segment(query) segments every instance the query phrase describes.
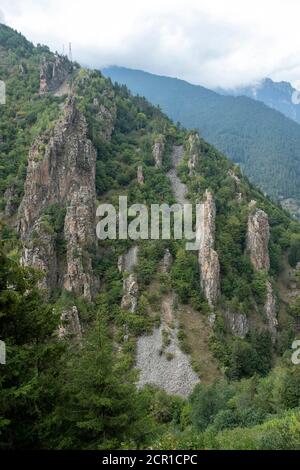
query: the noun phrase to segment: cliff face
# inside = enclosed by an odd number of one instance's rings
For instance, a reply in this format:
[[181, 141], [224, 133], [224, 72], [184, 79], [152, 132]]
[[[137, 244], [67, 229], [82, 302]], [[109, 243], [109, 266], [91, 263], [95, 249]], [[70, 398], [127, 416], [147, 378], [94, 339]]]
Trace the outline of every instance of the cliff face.
[[208, 191], [206, 190], [203, 204], [201, 205], [200, 224], [198, 236], [200, 241], [199, 252], [199, 256], [198, 256], [201, 278], [201, 286], [204, 292], [206, 298], [211, 308], [215, 306], [219, 296], [220, 290], [220, 267], [218, 255], [214, 249], [215, 239], [215, 224], [216, 210], [213, 195]]
[[224, 313], [225, 322], [233, 335], [239, 337], [244, 338], [247, 334], [249, 331], [249, 323], [246, 315], [244, 314], [237, 313], [230, 310], [226, 310]]
[[73, 70], [73, 66], [71, 62], [65, 57], [56, 55], [53, 59], [49, 60], [44, 59], [40, 67], [40, 94], [42, 95], [48, 92], [56, 92], [62, 86], [69, 76]]
[[267, 214], [263, 211], [259, 209], [255, 209], [254, 211], [250, 213], [248, 220], [247, 237], [247, 250], [249, 253], [251, 261], [256, 271], [257, 270], [264, 269], [268, 271], [270, 267], [270, 264], [268, 248], [270, 233], [268, 218]]
[[[270, 267], [269, 248], [270, 230], [268, 216], [265, 212], [259, 209], [255, 209], [255, 201], [253, 201], [249, 204], [252, 211], [249, 215], [248, 219], [247, 240], [247, 250], [249, 253], [252, 264], [256, 271], [263, 270], [269, 271]], [[277, 332], [278, 321], [276, 315], [276, 299], [271, 282], [267, 279], [266, 284], [266, 301], [264, 307], [264, 311], [267, 318], [268, 328], [272, 337], [273, 341], [275, 341]]]
[[[68, 99], [65, 106], [63, 116], [57, 123], [48, 140], [40, 138], [35, 142], [29, 154], [27, 174], [24, 196], [19, 209], [19, 230], [24, 246], [22, 257], [22, 264], [37, 267], [46, 273], [45, 278], [41, 281], [45, 288], [63, 287], [77, 294], [84, 295], [87, 299], [91, 298], [93, 287], [90, 256], [88, 252], [89, 245], [95, 243], [94, 229], [95, 205], [95, 172], [96, 152], [87, 136], [87, 125], [84, 117], [78, 110], [73, 96]], [[43, 216], [45, 209], [54, 204], [65, 210], [65, 217], [63, 227], [63, 236], [66, 246], [66, 257], [63, 267], [60, 267], [60, 273], [55, 276], [62, 261], [58, 255], [54, 241], [55, 235], [49, 226], [45, 228]]]

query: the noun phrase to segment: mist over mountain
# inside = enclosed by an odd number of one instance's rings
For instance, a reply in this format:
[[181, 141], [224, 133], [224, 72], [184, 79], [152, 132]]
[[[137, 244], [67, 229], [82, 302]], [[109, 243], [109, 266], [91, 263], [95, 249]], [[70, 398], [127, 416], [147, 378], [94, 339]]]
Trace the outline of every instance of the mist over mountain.
[[288, 82], [283, 81], [279, 82], [274, 82], [271, 78], [266, 78], [255, 84], [245, 87], [240, 87], [229, 89], [223, 89], [219, 88], [215, 90], [218, 92], [226, 95], [241, 96], [247, 96], [264, 103], [268, 106], [279, 111], [288, 117], [300, 123], [300, 92], [296, 89]]

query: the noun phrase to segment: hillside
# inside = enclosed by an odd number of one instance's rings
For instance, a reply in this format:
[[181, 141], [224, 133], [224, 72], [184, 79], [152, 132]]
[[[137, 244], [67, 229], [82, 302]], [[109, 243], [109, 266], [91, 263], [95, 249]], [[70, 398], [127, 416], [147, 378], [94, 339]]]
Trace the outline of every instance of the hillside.
[[111, 67], [103, 71], [104, 75], [108, 76], [114, 81], [125, 84], [134, 93], [145, 97], [155, 105], [159, 105], [166, 114], [175, 121], [190, 129], [196, 128], [204, 138], [241, 166], [242, 170], [250, 179], [254, 183], [275, 200], [279, 199], [290, 208], [295, 204], [294, 213], [298, 214], [298, 203], [300, 196], [300, 150], [300, 130], [299, 125], [273, 109], [266, 106], [262, 103], [243, 96], [234, 97], [221, 95], [200, 86], [192, 85], [184, 81], [172, 78], [158, 76], [140, 71], [123, 68]]
[[[297, 336], [300, 315], [299, 298], [300, 226], [288, 214], [242, 176], [240, 169], [194, 132], [184, 130], [143, 98], [133, 96], [125, 86], [115, 85], [98, 71], [85, 69], [43, 46], [33, 46], [20, 33], [0, 24], [0, 78], [6, 82], [7, 102], [0, 109], [1, 205], [0, 338], [6, 345], [7, 364], [1, 364], [0, 397], [0, 449], [106, 449], [299, 448], [300, 368], [291, 362], [291, 344]], [[199, 245], [195, 251], [186, 251], [186, 240], [173, 236], [169, 239], [97, 239], [97, 205], [110, 203], [118, 210], [119, 196], [128, 196], [128, 206], [135, 204], [199, 203]]]
[[226, 95], [243, 96], [243, 95], [262, 102], [268, 106], [279, 111], [289, 118], [292, 119], [298, 123], [300, 123], [300, 115], [299, 92], [288, 82], [275, 82], [269, 78], [265, 78], [259, 82], [245, 87], [238, 87], [234, 89], [218, 90], [217, 91]]

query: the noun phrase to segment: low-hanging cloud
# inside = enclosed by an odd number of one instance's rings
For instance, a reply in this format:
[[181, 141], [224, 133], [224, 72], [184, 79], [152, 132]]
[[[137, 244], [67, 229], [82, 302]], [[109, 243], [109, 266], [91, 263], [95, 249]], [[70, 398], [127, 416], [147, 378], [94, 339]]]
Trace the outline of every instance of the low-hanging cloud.
[[75, 2], [70, 0], [2, 0], [2, 9], [4, 10], [7, 24], [19, 30], [34, 42], [45, 43], [59, 52], [72, 41], [73, 57], [83, 64], [100, 68], [111, 64], [143, 69], [158, 74], [174, 76], [211, 87], [230, 87], [250, 83], [268, 75], [277, 80], [284, 79], [296, 83], [300, 77], [300, 37], [298, 33], [298, 19], [300, 15], [300, 2], [296, 0], [243, 0], [172, 0], [129, 0], [125, 2], [121, 0], [79, 0]]

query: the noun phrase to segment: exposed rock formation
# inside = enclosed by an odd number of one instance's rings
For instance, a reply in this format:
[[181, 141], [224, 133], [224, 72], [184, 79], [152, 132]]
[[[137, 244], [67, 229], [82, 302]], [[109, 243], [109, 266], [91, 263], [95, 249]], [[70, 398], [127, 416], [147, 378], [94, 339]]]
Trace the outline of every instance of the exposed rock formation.
[[64, 227], [64, 236], [67, 246], [67, 271], [64, 280], [64, 288], [77, 294], [82, 295], [90, 301], [92, 298], [93, 278], [91, 257], [88, 252], [88, 247], [94, 245], [94, 233], [95, 195], [94, 188], [91, 189], [86, 186], [81, 186], [79, 189], [74, 191], [70, 196], [70, 201], [66, 213]]
[[[247, 251], [249, 252], [251, 261], [256, 271], [263, 270], [269, 271], [270, 267], [269, 248], [270, 229], [269, 225], [268, 216], [264, 211], [255, 208], [256, 206], [256, 202], [252, 200], [249, 206], [253, 209], [248, 218], [247, 243]], [[271, 334], [273, 340], [274, 342], [276, 338], [278, 322], [276, 316], [276, 300], [271, 282], [267, 279], [266, 287], [267, 293], [267, 297], [264, 310], [268, 320], [268, 328]]]
[[200, 211], [200, 224], [197, 236], [199, 240], [199, 257], [198, 255], [201, 278], [201, 285], [207, 300], [211, 308], [215, 307], [220, 291], [220, 268], [218, 255], [214, 249], [215, 239], [215, 224], [216, 210], [214, 200], [212, 194], [207, 190], [206, 190], [203, 203], [201, 204]]
[[124, 293], [122, 298], [121, 305], [122, 308], [131, 312], [135, 312], [137, 306], [138, 290], [138, 285], [136, 275], [132, 272], [129, 276], [124, 279], [123, 284], [123, 291]]
[[181, 144], [181, 146], [174, 146], [171, 156], [173, 167], [168, 171], [167, 175], [171, 182], [172, 187], [177, 203], [181, 204], [185, 204], [189, 202], [186, 197], [187, 189], [186, 185], [180, 181], [177, 175], [176, 166], [182, 161], [184, 154], [184, 148]]
[[234, 312], [231, 311], [227, 309], [224, 313], [225, 320], [232, 334], [239, 337], [244, 338], [247, 334], [249, 330], [249, 323], [246, 315]]
[[73, 65], [66, 57], [62, 56], [56, 55], [54, 59], [48, 60], [43, 61], [40, 67], [40, 94], [42, 95], [48, 92], [54, 92], [60, 88], [70, 75], [73, 69]]
[[[104, 91], [101, 99], [95, 98], [93, 103], [95, 114], [97, 119], [101, 124], [101, 128], [100, 132], [102, 137], [107, 140], [111, 139], [112, 132], [113, 132], [117, 114], [117, 109], [115, 104], [113, 100], [114, 96], [114, 93], [112, 89], [108, 89]], [[108, 108], [107, 103], [110, 103], [110, 106]], [[106, 105], [105, 104], [101, 101], [105, 101]]]
[[47, 290], [57, 286], [58, 282], [58, 265], [55, 246], [55, 236], [54, 232], [44, 225], [44, 224], [41, 218], [34, 223], [32, 232], [30, 232], [28, 240], [23, 239], [24, 243], [21, 261], [21, 265], [33, 267], [45, 275], [38, 281], [38, 288]]
[[155, 167], [157, 168], [161, 168], [162, 166], [162, 159], [165, 147], [165, 137], [162, 135], [160, 135], [156, 140], [153, 147], [152, 152], [155, 163]]
[[75, 336], [77, 340], [82, 338], [82, 330], [80, 322], [79, 317], [78, 311], [76, 306], [74, 306], [69, 309], [63, 311], [61, 315], [61, 319], [62, 323], [59, 328], [58, 334], [60, 338], [63, 338], [70, 335]]
[[271, 335], [273, 342], [275, 341], [277, 332], [278, 322], [276, 315], [276, 299], [274, 294], [272, 285], [270, 281], [267, 281], [267, 286], [266, 284], [267, 292], [267, 297], [266, 302], [264, 308], [268, 321], [268, 328], [271, 334]]
[[121, 303], [122, 308], [131, 312], [135, 312], [137, 305], [138, 293], [138, 289], [137, 276], [133, 271], [138, 261], [138, 246], [132, 246], [125, 254], [120, 256], [118, 260], [118, 268], [120, 272], [124, 272], [125, 276], [123, 282], [123, 295]]
[[161, 272], [166, 273], [168, 273], [170, 270], [172, 265], [173, 259], [172, 255], [169, 250], [168, 248], [167, 248], [164, 253], [164, 255], [161, 264]]
[[[90, 255], [87, 250], [91, 244], [95, 243], [94, 229], [95, 205], [95, 172], [96, 152], [87, 136], [87, 126], [85, 118], [76, 108], [75, 99], [72, 95], [66, 103], [63, 115], [48, 138], [38, 138], [32, 147], [29, 156], [25, 192], [19, 211], [19, 229], [24, 248], [22, 259], [23, 264], [41, 268], [47, 274], [43, 283], [49, 289], [63, 285], [68, 290], [91, 299], [93, 287]], [[54, 204], [66, 210], [63, 232], [66, 245], [66, 258], [61, 276], [55, 279], [53, 273], [57, 271], [58, 262], [54, 238], [54, 234], [45, 230], [43, 222], [43, 213], [45, 209]]]
[[191, 177], [194, 173], [195, 167], [197, 163], [199, 155], [199, 145], [200, 141], [199, 136], [197, 133], [192, 133], [194, 134], [190, 134], [188, 141], [188, 150], [189, 158], [188, 162], [189, 174]]
[[259, 209], [255, 209], [255, 210], [251, 212], [248, 219], [247, 240], [247, 250], [249, 253], [251, 261], [256, 271], [257, 270], [263, 269], [268, 271], [270, 267], [269, 253], [268, 248], [270, 233], [268, 218], [267, 214], [263, 211]]
[[143, 168], [140, 164], [137, 169], [137, 179], [139, 184], [142, 185], [144, 184], [144, 179]]

